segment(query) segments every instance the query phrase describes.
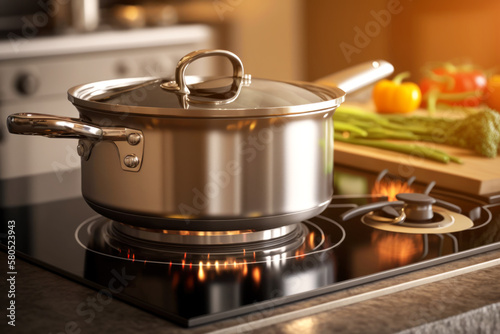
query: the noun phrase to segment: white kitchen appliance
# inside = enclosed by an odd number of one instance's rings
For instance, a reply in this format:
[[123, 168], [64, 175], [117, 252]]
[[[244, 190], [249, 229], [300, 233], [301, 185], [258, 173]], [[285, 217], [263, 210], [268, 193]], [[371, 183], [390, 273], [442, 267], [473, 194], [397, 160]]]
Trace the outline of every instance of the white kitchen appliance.
[[[7, 39], [0, 41], [0, 203], [4, 206], [46, 202], [80, 195], [80, 158], [77, 154], [75, 141], [62, 139], [53, 145], [47, 145], [46, 138], [31, 138], [9, 134], [6, 127], [6, 120], [8, 115], [21, 112], [79, 116], [67, 99], [66, 91], [69, 87], [98, 80], [126, 77], [155, 76], [166, 76], [172, 74], [179, 59], [189, 51], [213, 47], [213, 33], [210, 27], [203, 25], [176, 25], [176, 26], [127, 30], [100, 31], [86, 34], [57, 35], [41, 37], [20, 36], [16, 39]], [[214, 66], [206, 63], [195, 71], [201, 75], [210, 75]]]

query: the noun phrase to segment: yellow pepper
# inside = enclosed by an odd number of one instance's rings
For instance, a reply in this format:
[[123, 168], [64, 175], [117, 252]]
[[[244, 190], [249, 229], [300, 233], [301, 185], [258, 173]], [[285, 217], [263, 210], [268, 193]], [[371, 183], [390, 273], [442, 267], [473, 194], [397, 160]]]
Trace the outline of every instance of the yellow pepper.
[[413, 111], [419, 107], [422, 98], [420, 89], [417, 84], [410, 82], [402, 82], [405, 78], [409, 77], [409, 72], [403, 72], [395, 77], [393, 80], [382, 80], [377, 83], [374, 88], [372, 97], [376, 107], [377, 112], [382, 113], [408, 113]]
[[491, 108], [495, 110], [500, 112], [500, 75], [494, 75], [488, 79], [487, 84], [485, 95], [485, 103]]

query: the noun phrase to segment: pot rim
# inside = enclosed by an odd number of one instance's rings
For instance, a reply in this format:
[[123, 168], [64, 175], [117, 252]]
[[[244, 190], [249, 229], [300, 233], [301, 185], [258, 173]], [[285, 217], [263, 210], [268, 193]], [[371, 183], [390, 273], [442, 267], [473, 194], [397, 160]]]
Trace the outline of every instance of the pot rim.
[[222, 108], [215, 106], [208, 108], [204, 105], [200, 107], [195, 104], [190, 104], [188, 108], [177, 108], [155, 107], [135, 105], [115, 104], [90, 100], [95, 94], [104, 90], [108, 90], [112, 87], [127, 87], [131, 85], [135, 85], [159, 83], [166, 80], [154, 77], [138, 77], [136, 78], [114, 79], [101, 81], [78, 85], [73, 87], [68, 90], [68, 100], [76, 106], [101, 112], [160, 117], [201, 118], [248, 118], [281, 116], [302, 114], [334, 109], [344, 102], [346, 93], [339, 88], [327, 86], [311, 83], [302, 82], [267, 80], [273, 82], [278, 82], [287, 85], [295, 86], [306, 89], [317, 95], [323, 99], [323, 101], [297, 105], [274, 107], [236, 108]]

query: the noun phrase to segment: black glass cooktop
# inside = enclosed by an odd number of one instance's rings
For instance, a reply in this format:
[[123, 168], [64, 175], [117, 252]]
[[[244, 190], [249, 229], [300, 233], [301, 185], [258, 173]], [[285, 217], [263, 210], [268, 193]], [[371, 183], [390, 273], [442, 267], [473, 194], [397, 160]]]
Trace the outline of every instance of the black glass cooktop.
[[[15, 222], [15, 247], [17, 256], [96, 289], [103, 304], [113, 296], [185, 326], [194, 326], [319, 295], [483, 252], [500, 247], [500, 205], [488, 203], [488, 199], [479, 199], [435, 189], [429, 193], [432, 197], [450, 202], [461, 207], [463, 215], [470, 217], [475, 225], [468, 230], [450, 233], [401, 233], [377, 229], [362, 223], [358, 216], [342, 222], [341, 213], [360, 205], [386, 200], [390, 197], [375, 175], [360, 171], [336, 169], [335, 184], [335, 195], [330, 206], [318, 216], [293, 226], [292, 232], [271, 240], [250, 242], [243, 245], [167, 245], [151, 240], [138, 240], [117, 230], [115, 224], [92, 211], [80, 197], [34, 205], [21, 205], [1, 209], [1, 248], [7, 252], [10, 222]], [[402, 186], [411, 188], [403, 191], [423, 192], [427, 186], [416, 183], [409, 185], [398, 180], [390, 180], [389, 192]], [[377, 195], [368, 194], [375, 186]]]

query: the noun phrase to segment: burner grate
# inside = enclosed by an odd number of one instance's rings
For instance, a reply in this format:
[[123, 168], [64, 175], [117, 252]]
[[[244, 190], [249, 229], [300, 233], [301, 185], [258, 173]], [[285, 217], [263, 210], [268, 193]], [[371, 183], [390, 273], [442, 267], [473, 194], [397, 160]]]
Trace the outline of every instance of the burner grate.
[[121, 233], [135, 239], [171, 244], [190, 245], [220, 245], [243, 244], [271, 240], [281, 238], [291, 234], [296, 235], [301, 224], [292, 224], [270, 229], [262, 230], [239, 230], [217, 231], [200, 231], [151, 229], [133, 226], [118, 222], [112, 221], [111, 223], [112, 227], [117, 233]]
[[104, 256], [116, 257], [133, 261], [154, 262], [171, 264], [195, 266], [201, 262], [205, 263], [218, 261], [220, 263], [267, 263], [272, 256], [279, 255], [282, 259], [302, 258], [314, 253], [330, 250], [340, 245], [345, 237], [345, 232], [341, 225], [330, 219], [320, 216], [314, 221], [306, 221], [294, 225], [288, 232], [279, 237], [242, 243], [224, 244], [194, 244], [190, 245], [160, 242], [136, 238], [117, 229], [121, 225], [101, 216], [95, 216], [83, 222], [78, 228], [75, 236], [79, 244], [86, 249], [100, 254]]

